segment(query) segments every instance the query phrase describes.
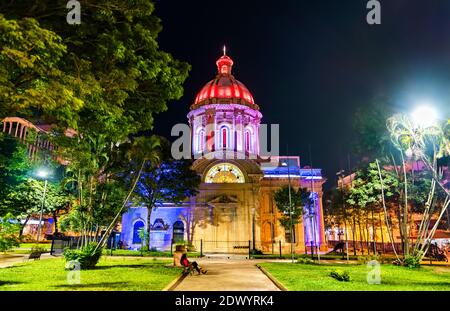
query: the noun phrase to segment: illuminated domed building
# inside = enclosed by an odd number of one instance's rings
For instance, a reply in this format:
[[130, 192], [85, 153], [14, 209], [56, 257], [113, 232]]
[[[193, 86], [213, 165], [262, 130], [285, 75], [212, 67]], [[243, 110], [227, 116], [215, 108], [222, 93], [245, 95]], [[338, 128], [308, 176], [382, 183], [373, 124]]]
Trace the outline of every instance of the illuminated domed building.
[[[273, 199], [274, 192], [284, 186], [288, 185], [290, 180], [293, 188], [306, 187], [313, 193], [312, 198], [314, 205], [304, 217], [303, 222], [295, 226], [294, 235], [295, 247], [297, 251], [303, 251], [313, 245], [325, 247], [322, 208], [322, 186], [325, 181], [322, 177], [320, 169], [300, 168], [300, 157], [272, 157], [268, 159], [261, 155], [260, 133], [262, 114], [252, 95], [246, 86], [232, 75], [233, 60], [225, 54], [216, 61], [218, 75], [201, 89], [190, 108], [188, 118], [191, 131], [191, 144], [194, 161], [193, 166], [202, 179], [198, 195], [179, 206], [167, 203], [151, 212], [151, 245], [158, 250], [169, 250], [172, 241], [187, 241], [205, 252], [248, 253], [249, 249], [258, 249], [266, 252], [279, 251], [280, 244], [284, 252], [289, 252], [291, 239], [289, 230], [284, 230], [278, 221], [279, 215]], [[129, 210], [122, 218], [122, 239], [127, 248], [136, 249], [141, 248], [140, 229], [146, 226], [147, 208], [136, 207]]]

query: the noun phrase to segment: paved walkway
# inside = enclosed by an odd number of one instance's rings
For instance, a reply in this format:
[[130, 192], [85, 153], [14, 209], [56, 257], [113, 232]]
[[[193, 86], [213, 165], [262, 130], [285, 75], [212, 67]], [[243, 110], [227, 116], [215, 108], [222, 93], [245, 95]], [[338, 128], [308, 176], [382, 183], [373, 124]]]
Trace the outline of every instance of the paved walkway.
[[260, 261], [252, 260], [218, 259], [190, 259], [197, 261], [200, 265], [209, 271], [204, 275], [197, 275], [197, 272], [184, 278], [182, 282], [173, 289], [176, 291], [279, 291], [280, 289], [260, 270], [255, 265]]
[[[0, 254], [0, 268], [5, 268], [10, 267], [16, 264], [26, 262], [29, 256], [29, 254]], [[50, 256], [50, 254], [46, 253], [41, 255], [41, 259], [44, 259], [55, 258], [54, 256]]]

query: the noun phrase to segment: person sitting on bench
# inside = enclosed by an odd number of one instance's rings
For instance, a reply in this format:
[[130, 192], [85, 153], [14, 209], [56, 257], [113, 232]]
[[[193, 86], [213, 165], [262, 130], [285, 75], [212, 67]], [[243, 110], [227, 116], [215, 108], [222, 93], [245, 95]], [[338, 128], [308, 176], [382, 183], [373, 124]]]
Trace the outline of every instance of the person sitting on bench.
[[200, 267], [196, 261], [191, 262], [187, 259], [187, 255], [188, 254], [184, 253], [181, 258], [180, 261], [183, 266], [187, 268], [188, 267], [190, 266], [195, 269], [198, 273], [199, 274], [206, 274], [207, 272], [208, 271]]

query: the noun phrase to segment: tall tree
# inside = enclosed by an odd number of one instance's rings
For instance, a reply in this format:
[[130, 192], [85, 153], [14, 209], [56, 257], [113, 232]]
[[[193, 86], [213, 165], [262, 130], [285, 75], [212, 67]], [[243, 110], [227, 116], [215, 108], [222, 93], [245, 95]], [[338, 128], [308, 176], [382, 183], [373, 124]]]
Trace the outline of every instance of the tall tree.
[[354, 116], [353, 126], [356, 133], [356, 139], [353, 148], [356, 154], [368, 162], [373, 161], [377, 157], [385, 157], [389, 156], [392, 150], [392, 146], [389, 133], [386, 127], [386, 121], [394, 111], [393, 105], [390, 99], [383, 96], [378, 96], [367, 104], [359, 107]]
[[[428, 197], [423, 210], [421, 220], [416, 238], [413, 246], [409, 243], [409, 239], [405, 239], [404, 248], [404, 258], [399, 260], [406, 264], [412, 259], [418, 265], [427, 252], [430, 246], [430, 242], [434, 236], [438, 226], [447, 209], [450, 204], [450, 193], [445, 186], [439, 169], [437, 165], [439, 159], [445, 156], [449, 156], [449, 144], [450, 138], [447, 130], [448, 122], [442, 123], [436, 120], [431, 125], [419, 124], [408, 116], [400, 114], [388, 118], [387, 126], [390, 133], [392, 142], [399, 152], [401, 156], [401, 165], [398, 174], [403, 180], [401, 217], [403, 218], [402, 224], [404, 234], [409, 237], [410, 229], [407, 225], [410, 212], [410, 207], [411, 197], [410, 193], [411, 187], [411, 179], [409, 176], [407, 167], [413, 165], [418, 162], [422, 163], [431, 175], [431, 187], [428, 193]], [[431, 220], [435, 217], [435, 223], [430, 228]], [[381, 171], [379, 163], [377, 162], [379, 171]], [[381, 174], [379, 178], [383, 181]], [[439, 201], [439, 194], [442, 195]]]
[[[54, 125], [50, 139], [60, 147], [61, 156], [70, 161], [68, 168], [72, 176], [72, 182], [76, 186], [80, 215], [85, 215], [84, 236], [90, 236], [95, 227], [94, 214], [104, 206], [105, 199], [95, 199], [109, 197], [103, 184], [116, 181], [124, 176], [117, 172], [128, 167], [125, 162], [116, 161], [119, 154], [132, 154], [133, 149], [130, 139], [142, 132], [152, 129], [154, 114], [167, 110], [167, 102], [181, 98], [183, 91], [183, 84], [188, 75], [189, 65], [179, 61], [160, 49], [157, 42], [158, 35], [162, 28], [160, 19], [155, 16], [153, 2], [149, 0], [108, 0], [80, 1], [83, 13], [81, 25], [73, 26], [66, 23], [66, 0], [33, 0], [26, 3], [15, 0], [0, 4], [0, 10], [9, 18], [19, 22], [28, 18], [36, 20], [39, 25], [60, 37], [64, 56], [59, 58], [55, 58], [57, 69], [65, 73], [70, 89], [62, 93], [75, 100], [75, 109], [66, 101], [54, 101], [54, 105], [34, 110], [35, 115], [46, 122]], [[139, 177], [142, 162], [139, 158], [128, 159], [139, 166], [132, 172], [136, 174], [127, 185], [132, 188]], [[106, 233], [110, 232], [118, 219], [116, 214], [107, 228]], [[123, 210], [125, 203], [119, 203], [118, 212]], [[45, 81], [54, 81], [53, 77], [45, 75]], [[66, 136], [68, 128], [74, 129]], [[118, 167], [120, 163], [127, 166]], [[134, 140], [134, 144], [141, 140]]]
[[29, 158], [26, 146], [21, 144], [17, 139], [0, 132], [0, 200], [4, 199], [11, 187], [15, 187], [28, 177], [28, 175], [33, 165]]
[[18, 247], [20, 245], [20, 241], [17, 235], [18, 228], [18, 224], [14, 222], [14, 218], [12, 214], [7, 214], [0, 218], [0, 252], [5, 252], [10, 249], [14, 247]]
[[[179, 204], [198, 193], [198, 187], [200, 183], [200, 178], [196, 172], [191, 169], [192, 162], [188, 160], [178, 160], [168, 159], [157, 165], [147, 164], [139, 182], [136, 189], [136, 193], [146, 206], [148, 211], [147, 220], [147, 228], [148, 236], [151, 237], [151, 215], [153, 210], [159, 207], [164, 203], [170, 203]], [[148, 249], [151, 249], [149, 238]]]
[[[285, 186], [274, 193], [274, 198], [277, 208], [281, 214], [281, 216], [279, 219], [280, 224], [284, 227], [287, 232], [290, 232], [291, 228], [302, 221], [302, 216], [306, 209], [311, 204], [310, 193], [306, 188], [300, 188], [296, 189], [292, 187], [289, 190], [289, 186]], [[289, 198], [289, 192], [291, 197], [291, 201]], [[291, 216], [292, 214], [292, 226], [291, 223]]]
[[27, 178], [27, 179], [14, 187], [11, 187], [8, 194], [2, 202], [2, 209], [6, 212], [15, 217], [20, 223], [20, 229], [19, 236], [21, 236], [24, 228], [32, 216], [40, 213], [41, 207], [43, 210], [43, 214], [52, 214], [55, 221], [55, 233], [58, 233], [57, 224], [57, 218], [60, 212], [68, 208], [72, 200], [70, 193], [65, 190], [59, 183], [49, 182], [46, 190], [45, 201], [43, 201], [44, 186], [44, 182], [36, 180], [32, 178]]
[[[370, 224], [372, 228], [372, 233], [373, 251], [376, 252], [376, 224], [378, 219], [376, 219], [375, 214], [379, 215], [379, 211], [382, 206], [382, 194], [381, 190], [382, 186], [379, 176], [378, 168], [376, 163], [372, 162], [365, 167], [360, 168], [356, 173], [353, 182], [353, 186], [350, 190], [349, 196], [347, 199], [347, 203], [351, 206], [356, 207], [353, 211], [359, 219], [359, 224], [361, 220], [366, 224]], [[395, 199], [398, 197], [398, 193], [400, 182], [395, 173], [395, 170], [394, 172], [383, 169], [382, 174], [384, 182], [384, 194], [386, 200]], [[389, 222], [390, 215], [388, 212], [385, 216], [385, 222], [389, 227], [390, 221]], [[360, 218], [364, 215], [363, 219]]]
[[37, 20], [32, 18], [25, 18], [17, 20], [7, 19], [1, 12], [8, 13], [1, 8], [7, 3], [2, 3], [0, 7], [0, 119], [12, 115], [31, 116], [33, 111], [42, 110], [53, 111], [57, 108], [66, 113], [68, 118], [72, 116], [71, 112], [75, 112], [81, 103], [74, 93], [72, 86], [74, 78], [60, 68], [61, 61], [68, 51], [61, 38], [56, 33], [41, 26]]

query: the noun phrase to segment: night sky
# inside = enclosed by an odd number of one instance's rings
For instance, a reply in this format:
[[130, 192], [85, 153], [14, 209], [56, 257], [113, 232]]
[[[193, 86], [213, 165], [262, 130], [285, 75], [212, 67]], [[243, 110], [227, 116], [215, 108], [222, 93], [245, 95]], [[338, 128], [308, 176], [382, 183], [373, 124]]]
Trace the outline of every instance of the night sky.
[[366, 23], [366, 0], [255, 1], [171, 0], [157, 0], [156, 13], [162, 20], [164, 28], [159, 38], [161, 48], [193, 66], [185, 87], [185, 94], [179, 101], [170, 103], [168, 111], [157, 116], [155, 130], [168, 137], [173, 124], [187, 122], [186, 115], [198, 92], [204, 84], [216, 76], [215, 60], [221, 56], [222, 46], [226, 44], [229, 56], [234, 60], [233, 75], [249, 88], [261, 110], [264, 124], [280, 123], [281, 138], [280, 147], [284, 156], [288, 144], [290, 155], [300, 155], [302, 166], [309, 165], [309, 145], [311, 146], [313, 166], [321, 168], [329, 181], [328, 186], [335, 182], [335, 173], [341, 169], [348, 169], [347, 160], [350, 154], [351, 166], [358, 160], [352, 155], [353, 129], [353, 117], [357, 108], [367, 104], [376, 96], [387, 96], [391, 98], [397, 110], [406, 112], [422, 101], [432, 102], [438, 109], [449, 111], [450, 103], [450, 0], [382, 0], [382, 25], [370, 26]]

